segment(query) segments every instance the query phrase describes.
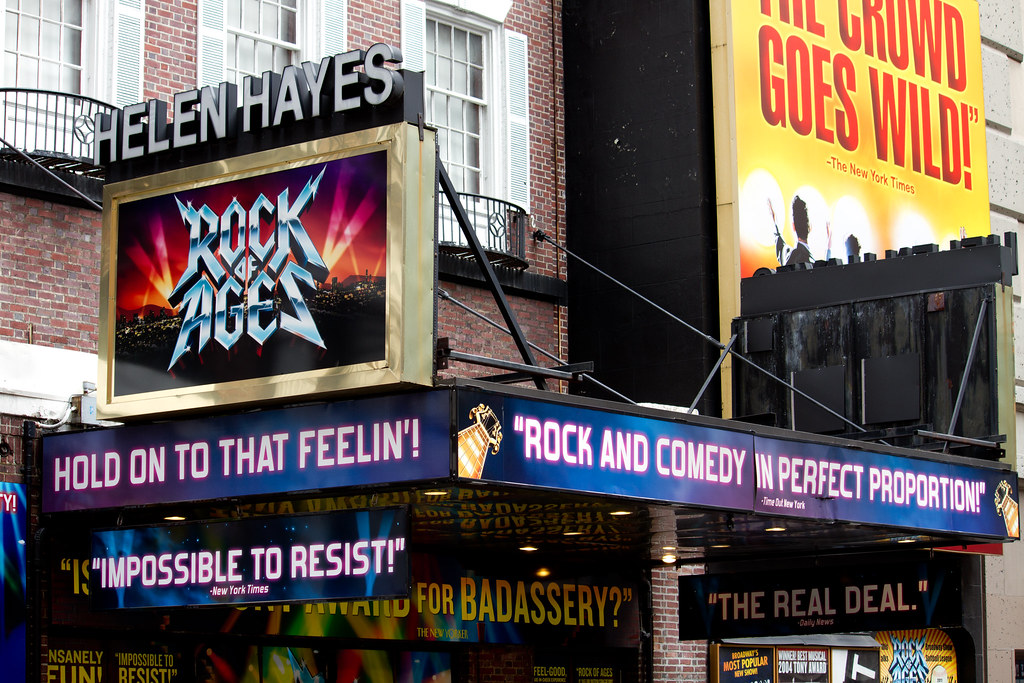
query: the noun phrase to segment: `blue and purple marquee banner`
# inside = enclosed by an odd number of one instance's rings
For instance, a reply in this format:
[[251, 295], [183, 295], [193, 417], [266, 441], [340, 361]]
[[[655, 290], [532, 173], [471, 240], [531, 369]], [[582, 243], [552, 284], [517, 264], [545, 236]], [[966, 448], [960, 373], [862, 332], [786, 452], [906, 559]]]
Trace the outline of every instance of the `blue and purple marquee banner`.
[[225, 522], [93, 531], [90, 584], [95, 609], [164, 607], [407, 596], [409, 591], [408, 516], [406, 508], [386, 508], [315, 515], [257, 518]]
[[1017, 481], [1015, 472], [945, 462], [910, 458], [834, 446], [758, 437], [754, 446], [758, 486], [754, 508], [756, 512], [813, 519], [826, 519], [1015, 538], [1019, 538], [1019, 522]]
[[458, 473], [462, 477], [768, 514], [862, 523], [1008, 539], [1019, 538], [1019, 500], [1016, 473], [1005, 469], [899, 456], [816, 443], [765, 437], [751, 433], [482, 392], [463, 390], [458, 400]]
[[753, 456], [754, 436], [745, 433], [494, 394], [464, 391], [459, 395], [459, 476], [489, 480], [721, 508], [750, 510], [755, 488]]
[[51, 512], [204, 500], [251, 495], [326, 489], [346, 486], [393, 483], [448, 477], [450, 473], [449, 401], [447, 392], [425, 392], [338, 402], [304, 407], [49, 436], [43, 440], [43, 512]]
[[2, 544], [2, 561], [0, 565], [0, 581], [2, 585], [0, 592], [0, 660], [3, 664], [5, 675], [11, 680], [26, 680], [26, 594], [27, 576], [26, 553], [28, 503], [24, 484], [0, 482], [0, 540]]

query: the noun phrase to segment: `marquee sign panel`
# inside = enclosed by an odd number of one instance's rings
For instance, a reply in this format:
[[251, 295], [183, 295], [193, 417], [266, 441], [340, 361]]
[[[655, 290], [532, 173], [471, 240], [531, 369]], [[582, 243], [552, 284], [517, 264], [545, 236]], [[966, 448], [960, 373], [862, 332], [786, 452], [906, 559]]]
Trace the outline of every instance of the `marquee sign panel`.
[[431, 299], [433, 280], [433, 144], [406, 125], [397, 124], [108, 185], [105, 192], [100, 408], [103, 417], [118, 418], [255, 402], [372, 386], [429, 383], [431, 372]]

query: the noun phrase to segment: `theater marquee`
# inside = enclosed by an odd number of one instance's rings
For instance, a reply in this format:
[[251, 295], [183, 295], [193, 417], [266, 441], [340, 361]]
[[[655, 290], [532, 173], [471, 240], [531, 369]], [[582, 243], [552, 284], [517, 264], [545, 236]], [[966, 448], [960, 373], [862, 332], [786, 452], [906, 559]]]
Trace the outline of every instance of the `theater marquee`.
[[431, 376], [434, 142], [431, 133], [404, 124], [395, 124], [107, 185], [105, 192], [100, 409], [103, 417], [118, 418], [278, 400], [373, 386], [429, 384]]

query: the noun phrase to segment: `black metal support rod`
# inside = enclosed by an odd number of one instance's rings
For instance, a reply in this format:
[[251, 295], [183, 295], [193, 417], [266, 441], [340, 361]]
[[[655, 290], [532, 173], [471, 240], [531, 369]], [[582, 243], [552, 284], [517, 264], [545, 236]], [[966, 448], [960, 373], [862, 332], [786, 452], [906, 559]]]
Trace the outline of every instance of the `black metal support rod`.
[[[576, 254], [555, 242], [541, 230], [537, 230], [533, 234], [534, 239], [549, 243], [558, 250], [570, 256], [594, 271], [653, 307], [695, 333], [720, 350], [725, 351], [727, 347], [720, 341], [701, 331], [673, 314], [633, 289], [603, 271]], [[866, 432], [865, 428], [852, 421], [796, 387], [792, 383], [788, 382], [772, 373], [733, 349], [728, 352], [735, 358], [742, 361], [758, 371], [784, 386], [790, 391], [802, 397], [823, 410], [859, 431]]]
[[533, 234], [535, 239], [549, 243], [558, 250], [574, 258], [582, 264], [593, 270], [603, 277], [641, 299], [660, 312], [664, 314], [694, 333], [702, 337], [705, 341], [721, 350], [726, 347], [720, 341], [702, 331], [649, 299], [620, 281], [554, 241], [541, 230], [537, 230]]
[[486, 366], [528, 374], [535, 377], [548, 377], [554, 379], [570, 381], [575, 379], [576, 373], [533, 365], [529, 365], [471, 354], [447, 350], [443, 356], [451, 360]]
[[[441, 187], [458, 221], [472, 253], [476, 259], [521, 356], [528, 366], [537, 366], [527, 340], [521, 329], [501, 286], [494, 270], [481, 245], [466, 211], [454, 187], [443, 163], [438, 162], [438, 176]], [[540, 377], [535, 376], [534, 381], [538, 389], [547, 390], [546, 382]]]
[[0, 144], [2, 144], [42, 170], [85, 201], [93, 208], [98, 211], [102, 212], [102, 207], [86, 195], [65, 181], [50, 170], [30, 157], [21, 150], [8, 143], [4, 138], [0, 137]]
[[[982, 300], [980, 309], [960, 386], [947, 433], [953, 435], [953, 430], [958, 419], [966, 389], [968, 380], [970, 376], [983, 325], [987, 314], [988, 297]], [[944, 453], [948, 451], [948, 441], [943, 449]]]
[[916, 430], [916, 434], [928, 438], [939, 440], [946, 442], [945, 448], [948, 448], [949, 442], [974, 446], [996, 449], [1000, 447], [999, 444], [1005, 442], [1005, 436], [997, 441], [984, 439], [980, 439], [961, 436], [950, 434], [944, 434], [936, 432], [924, 430]]
[[[442, 298], [504, 332], [509, 335], [509, 330], [497, 322], [453, 297], [445, 290], [439, 288], [438, 295]], [[588, 373], [581, 374], [582, 380], [591, 384], [627, 403], [637, 405], [633, 400], [601, 382]], [[528, 342], [531, 348], [548, 358], [561, 364], [562, 360], [557, 356], [547, 351], [538, 345]]]
[[712, 369], [709, 373], [704, 383], [693, 400], [688, 410], [692, 414], [696, 408], [697, 403], [699, 402], [727, 356], [730, 352], [737, 338], [735, 333], [726, 345]]

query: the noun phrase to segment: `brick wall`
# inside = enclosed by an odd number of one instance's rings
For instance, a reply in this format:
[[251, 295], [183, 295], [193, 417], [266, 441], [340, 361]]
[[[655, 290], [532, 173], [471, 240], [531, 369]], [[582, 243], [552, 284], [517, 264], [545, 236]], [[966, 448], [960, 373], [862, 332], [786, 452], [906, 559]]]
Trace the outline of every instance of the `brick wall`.
[[[438, 338], [449, 337], [451, 350], [520, 362], [524, 362], [510, 335], [450, 302], [441, 300], [438, 305]], [[509, 296], [510, 305], [526, 338], [546, 351], [557, 355], [557, 340], [553, 333], [559, 323], [560, 308], [556, 304]], [[441, 281], [438, 285], [455, 299], [504, 327], [505, 323], [489, 290]], [[474, 377], [483, 375], [500, 374], [502, 370], [453, 362], [448, 370], [439, 371], [440, 377]], [[533, 350], [536, 361], [542, 365], [551, 366], [554, 362]]]
[[27, 197], [0, 192], [0, 307], [3, 323], [0, 327], [0, 339], [21, 343], [31, 343], [95, 353], [97, 345], [101, 238], [101, 216], [94, 211]]
[[658, 683], [669, 683], [702, 682], [708, 680], [707, 669], [708, 647], [705, 641], [678, 641], [678, 580], [679, 576], [703, 574], [703, 567], [691, 565], [677, 568], [655, 568], [652, 572], [653, 630], [653, 682]]
[[195, 88], [197, 77], [197, 2], [193, 0], [175, 0], [162, 2], [158, 0], [145, 3], [144, 95], [144, 99], [159, 99], [170, 103], [175, 93]]
[[464, 660], [459, 667], [464, 669], [466, 683], [528, 683], [533, 680], [533, 660], [532, 649], [528, 647], [507, 646], [472, 649], [464, 653]]

